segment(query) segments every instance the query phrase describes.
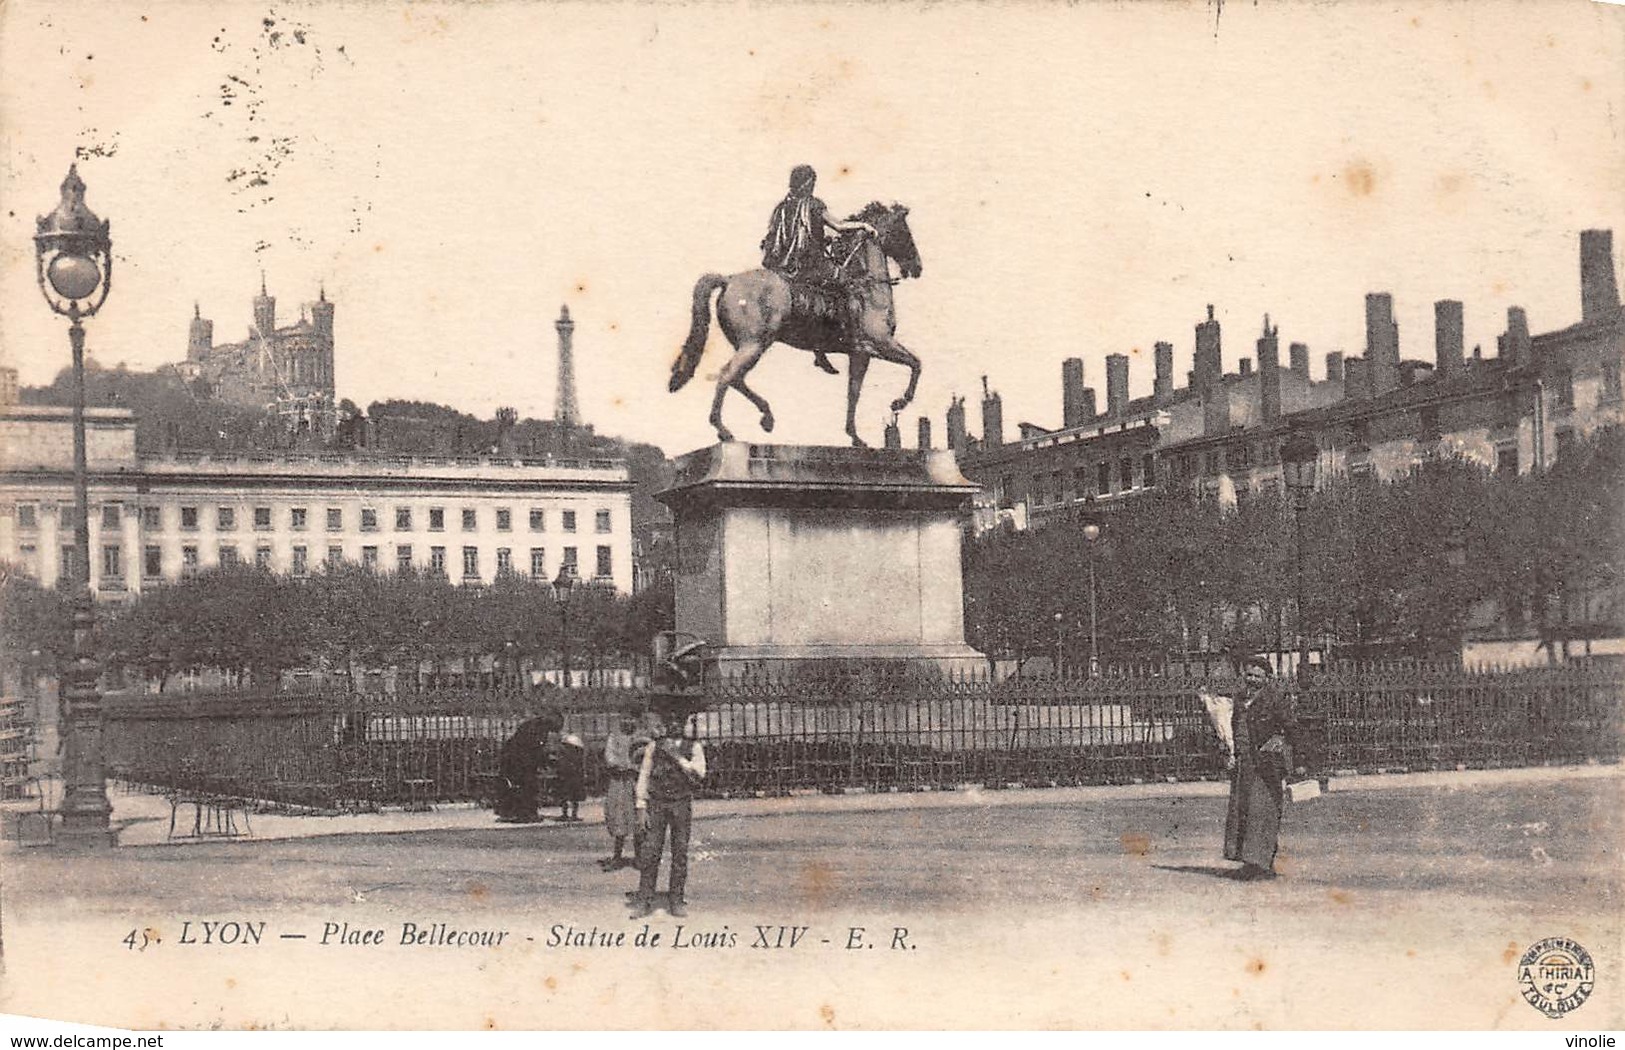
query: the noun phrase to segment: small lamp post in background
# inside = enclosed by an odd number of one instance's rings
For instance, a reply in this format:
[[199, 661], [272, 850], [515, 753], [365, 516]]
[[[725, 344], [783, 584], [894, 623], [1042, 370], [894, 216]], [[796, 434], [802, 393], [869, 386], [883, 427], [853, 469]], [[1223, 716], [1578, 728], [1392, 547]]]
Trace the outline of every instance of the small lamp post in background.
[[1086, 541], [1089, 553], [1089, 598], [1090, 620], [1090, 655], [1088, 673], [1091, 678], [1099, 676], [1098, 641], [1096, 554], [1096, 544], [1101, 534], [1101, 528], [1097, 523], [1089, 522], [1081, 530]]
[[1058, 611], [1053, 614], [1056, 634], [1055, 648], [1054, 675], [1059, 678], [1061, 673], [1063, 638], [1063, 626], [1064, 616], [1062, 612]]
[[109, 222], [97, 218], [85, 204], [85, 186], [72, 165], [61, 186], [60, 203], [50, 215], [38, 218], [35, 238], [37, 282], [52, 311], [68, 319], [73, 371], [73, 427], [75, 504], [74, 543], [76, 577], [74, 581], [72, 661], [63, 693], [67, 717], [63, 761], [64, 795], [60, 811], [64, 842], [109, 847], [112, 843], [102, 746], [103, 713], [98, 689], [99, 667], [93, 655], [94, 608], [90, 582], [89, 508], [85, 418], [84, 333], [82, 321], [98, 312], [110, 290], [112, 262]]
[[1463, 662], [1465, 643], [1465, 622], [1454, 618], [1460, 612], [1459, 605], [1467, 562], [1467, 552], [1465, 538], [1461, 527], [1455, 524], [1447, 533], [1444, 550], [1444, 557], [1449, 572], [1447, 593], [1453, 619], [1452, 663], [1459, 665]]
[[571, 565], [563, 564], [553, 583], [554, 593], [559, 606], [561, 618], [560, 660], [561, 664], [561, 684], [563, 688], [570, 688], [569, 633], [569, 597], [576, 581]]
[[1308, 675], [1308, 637], [1304, 621], [1303, 561], [1304, 552], [1303, 520], [1308, 501], [1316, 486], [1316, 471], [1319, 453], [1318, 444], [1307, 431], [1294, 430], [1280, 449], [1285, 484], [1292, 497], [1296, 537], [1295, 548], [1295, 583], [1296, 627], [1299, 643], [1297, 675], [1301, 680]]

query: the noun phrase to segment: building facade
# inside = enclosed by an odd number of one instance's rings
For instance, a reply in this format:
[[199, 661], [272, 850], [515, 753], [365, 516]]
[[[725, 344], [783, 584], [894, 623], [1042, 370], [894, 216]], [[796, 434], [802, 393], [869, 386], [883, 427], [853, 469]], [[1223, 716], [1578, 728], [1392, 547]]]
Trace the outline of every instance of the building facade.
[[1620, 370], [1625, 357], [1625, 321], [1613, 268], [1611, 231], [1588, 230], [1580, 236], [1581, 320], [1563, 329], [1531, 336], [1523, 309], [1512, 307], [1494, 358], [1463, 352], [1463, 304], [1449, 299], [1436, 303], [1433, 361], [1402, 359], [1391, 296], [1380, 292], [1366, 296], [1366, 352], [1357, 358], [1328, 352], [1322, 378], [1311, 379], [1309, 347], [1295, 341], [1281, 360], [1279, 331], [1266, 315], [1252, 358], [1243, 358], [1234, 373], [1223, 370], [1221, 330], [1211, 308], [1195, 329], [1193, 365], [1182, 388], [1173, 383], [1173, 344], [1156, 343], [1156, 382], [1150, 397], [1130, 398], [1125, 355], [1108, 355], [1106, 406], [1097, 412], [1095, 390], [1084, 386], [1083, 361], [1069, 358], [1062, 365], [1062, 426], [1056, 430], [1022, 422], [1017, 440], [1005, 443], [1000, 396], [984, 388], [982, 438], [967, 435], [963, 400], [956, 397], [948, 415], [948, 436], [964, 473], [983, 487], [977, 529], [1008, 523], [1038, 524], [1068, 513], [1106, 511], [1126, 498], [1169, 485], [1186, 485], [1227, 503], [1283, 484], [1279, 448], [1294, 429], [1310, 432], [1320, 449], [1317, 480], [1328, 485], [1345, 476], [1394, 477], [1432, 456], [1456, 454], [1513, 475], [1551, 467], [1568, 445], [1603, 427], [1625, 422]]
[[[351, 562], [382, 572], [409, 569], [441, 573], [454, 582], [479, 584], [510, 572], [551, 580], [567, 565], [577, 578], [632, 591], [631, 480], [621, 461], [471, 457], [419, 457], [357, 454], [137, 455], [133, 416], [125, 409], [90, 409], [87, 414], [87, 459], [90, 472], [90, 583], [99, 597], [111, 599], [140, 593], [143, 587], [224, 565], [247, 563], [296, 577], [320, 572], [324, 565]], [[71, 411], [62, 407], [0, 405], [0, 558], [19, 565], [48, 587], [74, 577]]]

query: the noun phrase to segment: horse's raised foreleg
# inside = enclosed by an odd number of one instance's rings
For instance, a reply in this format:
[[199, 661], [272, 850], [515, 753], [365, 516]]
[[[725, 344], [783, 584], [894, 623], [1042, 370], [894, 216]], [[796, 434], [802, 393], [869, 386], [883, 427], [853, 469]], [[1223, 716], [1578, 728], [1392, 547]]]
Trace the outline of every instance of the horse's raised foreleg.
[[771, 433], [775, 425], [775, 420], [769, 403], [748, 386], [741, 375], [733, 381], [732, 387], [746, 397], [757, 409], [761, 415], [760, 424], [764, 432]]
[[909, 382], [905, 392], [891, 403], [891, 411], [900, 412], [911, 403], [914, 398], [921, 371], [921, 364], [919, 358], [901, 344], [894, 340], [877, 348], [876, 356], [883, 360], [907, 366], [911, 372]]
[[855, 351], [849, 354], [848, 381], [848, 399], [846, 421], [846, 431], [851, 438], [855, 447], [868, 447], [858, 435], [856, 427], [856, 411], [864, 379], [869, 362], [869, 355]]
[[[723, 401], [729, 388], [741, 384], [744, 376], [753, 368], [766, 349], [766, 344], [742, 342], [720, 370], [709, 421], [716, 430], [719, 441], [727, 442], [733, 440], [731, 432], [723, 425], [722, 418]], [[759, 402], [757, 407], [765, 409], [766, 402]], [[759, 399], [752, 397], [753, 402]]]

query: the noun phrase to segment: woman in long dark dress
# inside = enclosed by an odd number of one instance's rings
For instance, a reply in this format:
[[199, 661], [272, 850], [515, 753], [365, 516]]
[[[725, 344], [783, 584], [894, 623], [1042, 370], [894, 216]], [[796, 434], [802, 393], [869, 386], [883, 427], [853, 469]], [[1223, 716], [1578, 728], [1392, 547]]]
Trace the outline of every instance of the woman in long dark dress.
[[503, 782], [499, 787], [495, 808], [497, 819], [503, 822], [533, 823], [539, 821], [541, 769], [549, 760], [551, 737], [562, 729], [563, 719], [555, 713], [549, 712], [521, 723], [500, 750], [498, 770]]
[[1270, 680], [1271, 672], [1268, 662], [1253, 657], [1244, 663], [1246, 689], [1234, 702], [1231, 719], [1234, 757], [1225, 832], [1224, 855], [1227, 860], [1243, 862], [1240, 877], [1247, 880], [1275, 878], [1274, 862], [1277, 851], [1287, 772], [1291, 768], [1288, 736], [1297, 730], [1290, 699], [1277, 683]]

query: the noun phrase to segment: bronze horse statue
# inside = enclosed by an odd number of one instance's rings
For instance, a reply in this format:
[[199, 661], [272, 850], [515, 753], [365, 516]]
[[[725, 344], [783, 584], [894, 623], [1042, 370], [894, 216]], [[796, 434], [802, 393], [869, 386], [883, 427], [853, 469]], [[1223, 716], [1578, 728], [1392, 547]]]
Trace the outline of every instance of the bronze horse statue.
[[693, 292], [693, 319], [690, 334], [673, 366], [669, 390], [677, 392], [695, 375], [710, 328], [712, 292], [723, 289], [716, 305], [717, 321], [735, 351], [719, 372], [709, 420], [721, 441], [732, 441], [732, 434], [722, 423], [722, 404], [729, 387], [740, 392], [760, 411], [763, 431], [771, 432], [775, 421], [769, 403], [746, 385], [745, 378], [769, 347], [778, 341], [802, 349], [849, 355], [846, 431], [855, 446], [865, 447], [856, 430], [855, 413], [870, 358], [901, 364], [911, 369], [905, 393], [891, 403], [891, 410], [898, 413], [914, 399], [921, 361], [895, 339], [896, 321], [888, 259], [897, 261], [902, 278], [919, 277], [923, 268], [902, 205], [870, 204], [851, 219], [869, 224], [876, 232], [857, 231], [837, 237], [832, 253], [852, 290], [857, 312], [849, 328], [850, 342], [843, 341], [837, 324], [792, 315], [792, 284], [781, 274], [763, 269], [733, 275], [707, 274], [698, 279]]

